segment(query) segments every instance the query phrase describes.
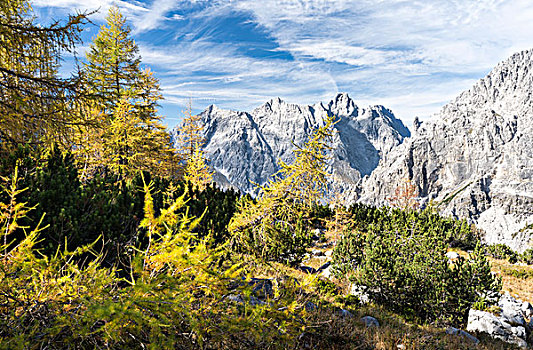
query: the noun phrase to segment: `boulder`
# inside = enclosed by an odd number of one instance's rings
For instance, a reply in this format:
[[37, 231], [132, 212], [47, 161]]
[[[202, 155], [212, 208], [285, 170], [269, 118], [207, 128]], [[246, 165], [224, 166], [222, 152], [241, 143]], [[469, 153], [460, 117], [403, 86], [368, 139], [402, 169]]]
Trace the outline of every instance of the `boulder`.
[[[246, 303], [246, 298], [242, 295], [235, 294], [231, 294], [227, 296], [228, 301], [229, 300], [240, 304], [242, 304]], [[267, 304], [263, 301], [253, 296], [250, 296], [249, 303], [250, 305], [254, 306]]]
[[361, 318], [361, 321], [368, 327], [379, 327], [380, 325], [377, 319], [371, 316], [365, 316]]
[[353, 315], [350, 311], [343, 309], [342, 309], [338, 311], [337, 314], [343, 317], [353, 317]]
[[475, 337], [469, 333], [459, 329], [453, 327], [449, 327], [446, 329], [446, 333], [451, 335], [455, 335], [469, 340], [470, 341], [476, 344], [480, 343], [479, 342], [479, 340]]
[[253, 289], [253, 294], [259, 298], [264, 299], [270, 298], [274, 296], [273, 289], [273, 285], [272, 280], [268, 279], [256, 278], [251, 278], [251, 279], [248, 283]]
[[530, 318], [533, 316], [533, 306], [528, 302], [523, 302], [521, 306], [521, 309], [525, 317]]
[[331, 274], [331, 262], [327, 262], [321, 266], [317, 269], [317, 272], [320, 272], [321, 275], [327, 278], [329, 278]]
[[501, 296], [499, 302], [498, 300], [498, 305], [501, 309], [501, 316], [505, 318], [510, 325], [514, 326], [525, 326], [526, 324], [523, 313], [522, 308], [522, 301], [517, 300], [508, 293]]
[[470, 309], [469, 313], [467, 331], [484, 332], [494, 338], [499, 339], [508, 343], [514, 344], [520, 347], [526, 348], [527, 344], [525, 340], [525, 330], [523, 326], [514, 327], [506, 321], [508, 319], [502, 316], [497, 316], [488, 312]]

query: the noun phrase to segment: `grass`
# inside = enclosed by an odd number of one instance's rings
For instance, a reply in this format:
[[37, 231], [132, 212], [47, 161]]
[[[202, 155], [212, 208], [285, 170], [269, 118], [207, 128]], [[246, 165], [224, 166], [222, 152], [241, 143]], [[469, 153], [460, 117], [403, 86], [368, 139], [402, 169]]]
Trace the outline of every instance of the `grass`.
[[505, 260], [501, 260], [489, 258], [492, 267], [492, 271], [502, 277], [502, 289], [509, 292], [514, 296], [523, 301], [527, 301], [533, 304], [533, 266], [523, 266], [516, 264], [512, 264]]
[[[485, 349], [489, 350], [504, 349], [515, 349], [512, 345], [494, 339], [485, 334], [472, 333], [481, 341], [477, 346], [468, 340], [457, 336], [446, 334], [445, 329], [436, 327], [432, 325], [419, 325], [378, 305], [370, 304], [361, 306], [350, 301], [354, 299], [342, 297], [347, 288], [336, 280], [337, 291], [333, 293], [324, 293], [324, 284], [321, 277], [305, 273], [299, 270], [290, 268], [280, 264], [273, 263], [266, 265], [259, 264], [255, 266], [254, 276], [259, 277], [270, 278], [283, 276], [297, 280], [299, 285], [302, 289], [301, 300], [309, 300], [319, 306], [318, 311], [308, 312], [308, 325], [299, 337], [295, 345], [295, 349], [377, 349], [382, 350], [389, 349], [393, 350], [424, 349]], [[379, 321], [380, 327], [367, 328], [360, 318], [365, 316], [373, 316]], [[341, 308], [349, 310], [353, 315], [352, 317], [342, 317], [335, 312]], [[493, 263], [494, 270], [498, 273], [503, 265]], [[511, 276], [516, 283], [520, 282], [515, 277]], [[505, 279], [509, 287], [510, 277]], [[309, 261], [305, 263], [311, 266], [313, 261]], [[331, 281], [325, 287], [331, 287]], [[468, 253], [460, 252], [461, 256]], [[528, 282], [533, 283], [533, 278]]]
[[[514, 347], [506, 343], [491, 338], [482, 334], [474, 334], [481, 342], [477, 345], [460, 337], [446, 334], [444, 329], [438, 328], [428, 325], [419, 325], [408, 322], [401, 317], [382, 308], [374, 305], [369, 305], [351, 310], [353, 317], [339, 317], [326, 310], [321, 310], [313, 315], [312, 319], [317, 326], [306, 332], [300, 345], [302, 348], [317, 349], [377, 349], [381, 350], [416, 349], [513, 349]], [[367, 328], [360, 319], [368, 315], [372, 316], [379, 320], [381, 326]]]

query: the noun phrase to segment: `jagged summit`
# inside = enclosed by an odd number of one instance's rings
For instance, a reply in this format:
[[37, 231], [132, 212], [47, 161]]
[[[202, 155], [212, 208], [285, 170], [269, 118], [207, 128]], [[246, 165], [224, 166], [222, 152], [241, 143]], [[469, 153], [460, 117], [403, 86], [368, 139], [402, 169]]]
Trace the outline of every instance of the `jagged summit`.
[[415, 128], [414, 136], [399, 147], [386, 154], [363, 187], [362, 200], [374, 204], [383, 204], [402, 178], [410, 178], [417, 186], [421, 197], [427, 201], [432, 199], [440, 201], [454, 193], [461, 190], [442, 211], [447, 214], [470, 219], [487, 232], [486, 241], [493, 243], [505, 243], [520, 251], [528, 247], [532, 232], [526, 228], [533, 222], [533, 50], [528, 50], [515, 54], [499, 64], [485, 77], [444, 107], [431, 121], [425, 122]]
[[263, 184], [278, 170], [278, 160], [291, 161], [294, 145], [300, 145], [305, 142], [314, 128], [323, 124], [327, 115], [335, 115], [339, 117], [334, 138], [334, 150], [330, 165], [343, 191], [348, 192], [355, 198], [358, 184], [363, 176], [369, 175], [378, 164], [381, 154], [399, 145], [410, 133], [400, 120], [389, 110], [382, 106], [359, 107], [347, 94], [338, 94], [331, 102], [312, 105], [300, 105], [287, 103], [280, 98], [273, 98], [250, 112], [230, 111], [211, 106], [201, 113], [206, 141], [204, 149], [214, 169], [232, 184], [245, 192], [254, 193], [254, 186], [252, 182]]
[[278, 160], [290, 161], [294, 144], [303, 144], [316, 126], [323, 125], [325, 116], [338, 115], [330, 164], [338, 190], [344, 193], [345, 198], [378, 205], [385, 204], [396, 188], [405, 178], [411, 179], [418, 189], [422, 202], [449, 200], [448, 205], [441, 207], [444, 214], [470, 219], [487, 232], [486, 242], [505, 243], [518, 250], [526, 249], [532, 237], [533, 210], [533, 50], [528, 50], [513, 55], [499, 64], [486, 76], [445, 106], [429, 122], [415, 122], [414, 134], [384, 106], [361, 107], [346, 93], [337, 94], [330, 102], [311, 105], [300, 105], [288, 103], [279, 98], [274, 98], [250, 112], [229, 111], [212, 106], [201, 113], [206, 140], [205, 151], [223, 184], [229, 183], [248, 193], [254, 193], [252, 182], [263, 184], [278, 170]]

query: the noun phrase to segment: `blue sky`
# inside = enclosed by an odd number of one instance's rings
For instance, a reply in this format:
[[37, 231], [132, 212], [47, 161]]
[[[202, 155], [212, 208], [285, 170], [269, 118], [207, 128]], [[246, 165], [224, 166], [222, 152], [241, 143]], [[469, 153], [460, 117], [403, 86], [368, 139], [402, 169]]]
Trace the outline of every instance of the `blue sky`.
[[165, 99], [160, 110], [171, 127], [177, 122], [188, 100], [192, 99], [194, 110], [199, 112], [211, 104], [234, 110], [250, 110], [276, 96], [293, 103], [308, 104], [330, 100], [339, 92], [347, 92], [359, 105], [382, 104], [389, 108], [409, 126], [415, 117], [428, 118], [445, 104], [486, 74], [499, 62], [515, 52], [533, 47], [533, 0], [427, 0], [419, 1], [389, 0], [130, 0], [33, 0], [34, 11], [43, 19], [59, 19], [78, 10], [100, 10], [91, 18], [95, 25], [88, 27], [84, 36], [87, 46], [103, 21], [110, 5], [117, 5], [127, 17], [145, 65], [154, 70], [161, 83]]

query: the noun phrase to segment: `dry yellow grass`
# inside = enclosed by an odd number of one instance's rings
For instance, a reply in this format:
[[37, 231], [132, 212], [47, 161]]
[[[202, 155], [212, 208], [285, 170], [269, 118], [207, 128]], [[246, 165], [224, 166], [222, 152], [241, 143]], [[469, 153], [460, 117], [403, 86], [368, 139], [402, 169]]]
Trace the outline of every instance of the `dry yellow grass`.
[[502, 290], [507, 291], [521, 300], [533, 303], [533, 266], [523, 266], [515, 264], [511, 264], [505, 260], [489, 259], [491, 263], [492, 271], [502, 277]]
[[[477, 345], [463, 338], [446, 334], [444, 329], [431, 326], [422, 326], [411, 323], [396, 315], [378, 306], [369, 305], [352, 310], [353, 317], [340, 317], [323, 308], [311, 317], [319, 327], [309, 329], [306, 341], [301, 344], [303, 348], [318, 349], [366, 349], [395, 350], [402, 349], [406, 350], [417, 349], [485, 349], [489, 350], [504, 349], [514, 349], [511, 345], [493, 339], [483, 334], [475, 334], [481, 342]], [[366, 327], [361, 320], [361, 317], [369, 315], [375, 317], [380, 323], [380, 327]]]
[[[277, 263], [272, 263], [267, 265], [259, 264], [255, 265], [255, 277], [264, 277], [269, 278], [285, 276], [298, 280], [300, 286], [303, 290], [300, 296], [301, 301], [309, 300], [319, 305], [318, 311], [309, 313], [308, 325], [299, 339], [296, 349], [369, 349], [392, 350], [405, 349], [485, 349], [489, 350], [504, 349], [514, 349], [511, 345], [495, 340], [484, 334], [474, 334], [481, 342], [477, 346], [468, 340], [455, 336], [446, 334], [445, 329], [427, 325], [418, 325], [379, 306], [371, 304], [363, 306], [357, 305], [343, 305], [343, 301], [332, 295], [318, 294], [316, 281], [320, 277], [302, 272]], [[362, 316], [374, 316], [380, 323], [380, 327], [367, 328], [361, 320]], [[341, 317], [334, 311], [340, 307], [346, 308], [352, 313], [354, 317]], [[347, 286], [335, 281], [340, 291], [346, 290]], [[493, 263], [495, 272], [500, 265]], [[468, 253], [460, 252], [461, 256]]]

